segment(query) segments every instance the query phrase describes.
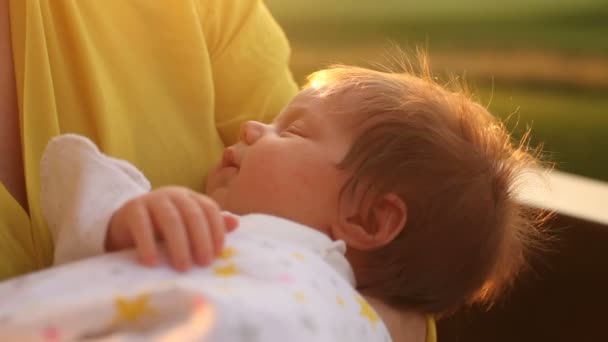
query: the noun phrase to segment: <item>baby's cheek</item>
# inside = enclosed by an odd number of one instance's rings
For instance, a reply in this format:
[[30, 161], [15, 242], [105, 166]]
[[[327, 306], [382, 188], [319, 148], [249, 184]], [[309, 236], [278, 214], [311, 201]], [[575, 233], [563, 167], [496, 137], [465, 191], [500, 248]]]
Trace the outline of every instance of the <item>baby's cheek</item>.
[[296, 182], [306, 189], [311, 187], [316, 188], [320, 185], [320, 181], [319, 176], [315, 170], [311, 168], [307, 170], [301, 169], [296, 170], [292, 175], [292, 181]]
[[219, 189], [209, 192], [207, 192], [208, 196], [212, 198], [219, 206], [222, 210], [226, 210], [230, 211], [234, 210], [227, 199], [228, 195], [228, 192], [226, 188], [221, 188], [223, 189]]
[[279, 201], [279, 197], [283, 189], [277, 181], [278, 174], [271, 170], [267, 170], [260, 168], [256, 168], [241, 173], [237, 181], [232, 184], [235, 189], [231, 192], [231, 197], [236, 197], [232, 200], [239, 203], [249, 211], [265, 211], [270, 206]]

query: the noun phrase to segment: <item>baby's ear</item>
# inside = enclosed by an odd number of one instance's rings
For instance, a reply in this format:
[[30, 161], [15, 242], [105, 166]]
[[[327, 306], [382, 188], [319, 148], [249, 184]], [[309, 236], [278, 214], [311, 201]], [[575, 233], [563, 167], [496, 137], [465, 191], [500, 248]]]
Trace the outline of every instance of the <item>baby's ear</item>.
[[361, 210], [350, 211], [350, 215], [346, 209], [342, 216], [338, 218], [338, 222], [331, 227], [331, 234], [333, 238], [343, 240], [349, 247], [360, 250], [370, 250], [378, 248], [388, 244], [403, 230], [407, 219], [407, 207], [404, 201], [395, 194], [391, 193], [382, 196], [375, 200], [368, 209], [370, 220], [365, 219]]

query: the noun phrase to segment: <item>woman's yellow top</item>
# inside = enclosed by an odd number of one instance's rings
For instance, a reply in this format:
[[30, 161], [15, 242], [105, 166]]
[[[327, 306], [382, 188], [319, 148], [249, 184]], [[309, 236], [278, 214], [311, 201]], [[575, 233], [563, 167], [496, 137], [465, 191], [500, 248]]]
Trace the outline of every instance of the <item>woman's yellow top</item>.
[[71, 132], [89, 136], [106, 153], [132, 162], [146, 174], [154, 186], [177, 184], [201, 190], [208, 170], [219, 158], [224, 145], [236, 141], [240, 124], [247, 120], [271, 120], [298, 90], [288, 69], [289, 48], [283, 33], [261, 1], [191, 0], [156, 1], [148, 0], [10, 0], [10, 17], [20, 118], [29, 216], [0, 183], [0, 280], [51, 265], [53, 247], [50, 234], [42, 219], [39, 204], [39, 160], [44, 147], [50, 138], [61, 133]]
[[434, 317], [431, 315], [427, 315], [426, 319], [427, 323], [426, 342], [435, 342], [437, 341], [437, 337], [436, 324]]

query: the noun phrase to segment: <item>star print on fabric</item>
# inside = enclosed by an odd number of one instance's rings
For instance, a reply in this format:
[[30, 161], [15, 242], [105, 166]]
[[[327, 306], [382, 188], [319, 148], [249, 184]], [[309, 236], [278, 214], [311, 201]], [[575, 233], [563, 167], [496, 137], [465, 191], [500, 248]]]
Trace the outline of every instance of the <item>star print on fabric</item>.
[[305, 260], [304, 254], [303, 256], [301, 253], [297, 252], [293, 252], [291, 255], [295, 258], [299, 260]]
[[318, 329], [317, 330], [317, 326], [313, 317], [309, 315], [304, 315], [299, 317], [299, 319], [302, 326], [311, 332], [316, 333]]
[[287, 274], [280, 274], [278, 278], [279, 282], [284, 283], [292, 283], [294, 282], [294, 278], [291, 275]]
[[330, 283], [331, 282], [333, 286], [337, 288], [338, 284], [337, 280], [335, 278], [331, 277], [330, 279]]
[[152, 315], [156, 312], [149, 307], [149, 294], [143, 294], [138, 296], [133, 299], [129, 299], [118, 297], [115, 300], [116, 316], [114, 320], [117, 323], [125, 322], [130, 324], [135, 323], [145, 316]]
[[294, 294], [294, 298], [297, 302], [301, 303], [305, 303], [307, 302], [307, 298], [305, 294], [302, 292], [295, 292]]
[[237, 327], [236, 332], [239, 336], [241, 341], [255, 342], [260, 340], [260, 334], [257, 327], [249, 322], [244, 321]]
[[375, 327], [379, 319], [377, 315], [369, 304], [360, 296], [356, 296], [356, 299], [360, 306], [360, 314], [370, 322], [373, 327]]
[[110, 270], [110, 274], [114, 275], [118, 275], [124, 272], [123, 271], [123, 270], [119, 268], [113, 268]]
[[292, 268], [293, 266], [293, 265], [292, 261], [285, 259], [281, 260], [279, 260], [278, 263], [282, 266], [286, 267], [287, 268]]
[[337, 294], [336, 299], [337, 304], [343, 307], [345, 306], [345, 302], [343, 298], [339, 294], [338, 296]]
[[235, 255], [236, 255], [236, 251], [234, 248], [228, 247], [223, 249], [219, 257], [220, 259], [227, 260], [231, 258]]
[[217, 266], [213, 268], [213, 271], [216, 276], [221, 277], [229, 277], [237, 275], [239, 272], [234, 263], [229, 263], [228, 265], [224, 266]]
[[275, 248], [275, 245], [272, 243], [266, 240], [264, 240], [260, 242], [259, 245], [264, 248], [270, 250]]

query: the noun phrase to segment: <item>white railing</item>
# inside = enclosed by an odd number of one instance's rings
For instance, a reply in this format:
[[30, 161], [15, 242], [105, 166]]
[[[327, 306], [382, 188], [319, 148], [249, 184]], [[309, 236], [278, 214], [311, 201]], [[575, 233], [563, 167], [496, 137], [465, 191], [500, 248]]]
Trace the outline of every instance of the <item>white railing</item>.
[[524, 177], [524, 184], [518, 196], [522, 202], [538, 207], [554, 210], [559, 213], [603, 224], [608, 225], [608, 183], [558, 171], [552, 170], [553, 171], [544, 172], [542, 177], [538, 177], [532, 173]]

